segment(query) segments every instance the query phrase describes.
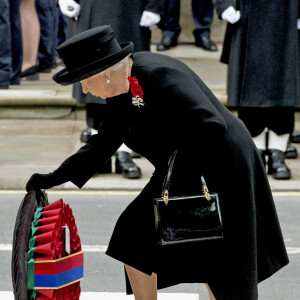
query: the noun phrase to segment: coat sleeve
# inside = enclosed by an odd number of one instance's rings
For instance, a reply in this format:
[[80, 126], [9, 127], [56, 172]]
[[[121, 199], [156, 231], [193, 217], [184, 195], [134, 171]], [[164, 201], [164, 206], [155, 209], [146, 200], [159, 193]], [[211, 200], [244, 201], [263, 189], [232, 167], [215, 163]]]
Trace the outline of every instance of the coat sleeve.
[[179, 147], [188, 145], [192, 148], [194, 145], [199, 144], [200, 140], [210, 143], [224, 136], [227, 129], [226, 122], [214, 104], [215, 103], [221, 105], [203, 82], [193, 73], [184, 71], [177, 68], [167, 67], [155, 67], [149, 74], [149, 81], [153, 82], [155, 93], [162, 95], [165, 107], [169, 108], [169, 117], [173, 119], [177, 126], [180, 130], [177, 135], [178, 143]]
[[213, 5], [214, 3], [215, 8], [220, 19], [222, 14], [227, 8], [231, 6], [235, 7], [234, 3], [236, 2], [233, 0], [213, 0]]
[[98, 133], [90, 137], [84, 146], [80, 148], [77, 152], [65, 160], [60, 166], [60, 167], [53, 172], [56, 177], [63, 178], [63, 182], [72, 181], [77, 187], [81, 188], [96, 172], [117, 150], [123, 142], [127, 126], [126, 125], [127, 120], [122, 112], [122, 109], [108, 109], [107, 115], [99, 128]]

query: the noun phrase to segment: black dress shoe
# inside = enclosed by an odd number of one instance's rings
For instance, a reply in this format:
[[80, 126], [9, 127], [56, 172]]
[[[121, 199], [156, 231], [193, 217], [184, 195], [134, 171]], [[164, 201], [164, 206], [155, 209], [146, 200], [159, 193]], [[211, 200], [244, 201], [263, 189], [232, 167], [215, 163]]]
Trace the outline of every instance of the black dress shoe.
[[175, 47], [177, 44], [177, 40], [170, 37], [171, 36], [166, 36], [164, 37], [163, 37], [161, 41], [157, 46], [157, 51], [163, 51], [168, 50], [172, 47]]
[[124, 178], [134, 179], [142, 177], [141, 176], [141, 171], [140, 169], [132, 160], [130, 153], [123, 151], [119, 151], [115, 153], [116, 159], [115, 165], [116, 169], [115, 173], [116, 172], [118, 174], [122, 174]]
[[87, 128], [81, 132], [80, 139], [81, 142], [87, 142], [87, 141], [93, 134], [93, 128], [87, 127], [89, 128]]
[[287, 148], [285, 152], [284, 153], [285, 158], [294, 159], [296, 159], [298, 156], [298, 152], [296, 148], [289, 142], [287, 146]]
[[21, 78], [26, 78], [26, 80], [30, 81], [34, 81], [39, 80], [39, 77], [38, 68], [35, 64], [35, 66], [33, 66], [27, 69], [22, 72], [21, 73]]
[[211, 51], [217, 51], [218, 49], [215, 43], [211, 41], [209, 36], [203, 36], [201, 37], [196, 39], [195, 45], [204, 49], [204, 50]]
[[294, 131], [290, 136], [290, 142], [293, 143], [300, 143], [300, 132], [298, 131]]
[[291, 177], [291, 173], [290, 169], [286, 166], [284, 159], [284, 154], [282, 151], [275, 149], [269, 149], [268, 152], [269, 156], [268, 165], [268, 174], [270, 174], [276, 179], [290, 179]]
[[258, 149], [259, 152], [263, 163], [264, 167], [266, 167], [266, 158], [265, 160], [266, 151], [264, 150]]

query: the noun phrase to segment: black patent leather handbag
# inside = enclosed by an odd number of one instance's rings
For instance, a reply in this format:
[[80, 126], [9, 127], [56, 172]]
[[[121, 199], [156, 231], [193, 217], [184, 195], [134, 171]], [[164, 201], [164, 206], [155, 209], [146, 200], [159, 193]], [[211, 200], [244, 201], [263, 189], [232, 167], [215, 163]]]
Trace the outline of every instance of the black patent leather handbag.
[[223, 239], [223, 231], [221, 214], [218, 195], [217, 193], [209, 193], [204, 177], [201, 175], [201, 182], [203, 194], [187, 196], [175, 196], [169, 197], [169, 187], [175, 158], [178, 151], [176, 150], [171, 157], [169, 162], [168, 169], [164, 182], [163, 187], [162, 197], [153, 199], [154, 207], [155, 227], [158, 245], [167, 245], [201, 241], [206, 240], [219, 239]]

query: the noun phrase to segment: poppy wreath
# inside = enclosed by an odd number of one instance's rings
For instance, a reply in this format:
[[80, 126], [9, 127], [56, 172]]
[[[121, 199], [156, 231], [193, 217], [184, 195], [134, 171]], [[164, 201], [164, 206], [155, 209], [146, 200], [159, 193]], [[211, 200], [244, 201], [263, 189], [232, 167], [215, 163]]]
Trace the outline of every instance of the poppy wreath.
[[[83, 253], [81, 248], [81, 244], [72, 210], [69, 205], [64, 203], [62, 199], [60, 199], [48, 205], [48, 201], [40, 202], [28, 215], [29, 209], [22, 214], [28, 222], [18, 222], [18, 218], [21, 208], [18, 213], [14, 235], [12, 266], [12, 271], [15, 299], [46, 300], [58, 300], [62, 299], [71, 300], [79, 300], [81, 291], [80, 286], [80, 280], [83, 279]], [[30, 232], [26, 238], [27, 246], [25, 254], [25, 262], [18, 265], [17, 259], [22, 261], [22, 253], [16, 254], [19, 250], [18, 235], [18, 228], [22, 228]], [[26, 280], [26, 293], [24, 290], [24, 280]], [[25, 272], [21, 268], [25, 264]], [[35, 193], [33, 190], [27, 194]], [[24, 206], [23, 202], [20, 206]]]

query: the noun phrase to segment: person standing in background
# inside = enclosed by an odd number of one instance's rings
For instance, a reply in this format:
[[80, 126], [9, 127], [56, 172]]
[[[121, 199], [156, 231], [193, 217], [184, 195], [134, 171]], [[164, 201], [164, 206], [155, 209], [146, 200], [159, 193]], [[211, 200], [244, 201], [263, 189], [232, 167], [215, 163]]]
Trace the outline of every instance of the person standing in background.
[[[57, 45], [59, 45], [65, 41], [66, 39], [67, 23], [67, 19], [68, 19], [61, 11], [58, 5], [56, 8], [58, 12], [58, 24], [57, 41]], [[55, 57], [59, 57], [55, 49], [55, 51]]]
[[228, 22], [221, 61], [228, 64], [228, 104], [237, 107], [239, 118], [244, 122], [261, 154], [262, 160], [266, 166], [265, 156], [268, 156], [267, 170], [276, 179], [287, 179], [291, 178], [291, 172], [285, 163], [284, 155], [290, 135], [294, 127], [294, 108], [299, 105], [299, 69], [297, 21], [299, 6], [299, 0], [288, 1], [280, 0], [274, 2], [250, 0], [238, 0], [235, 7], [233, 0], [214, 0], [219, 17]]
[[29, 80], [36, 80], [39, 78], [37, 64], [36, 66], [38, 49], [40, 38], [40, 25], [35, 5], [36, 0], [21, 0], [20, 9], [21, 21], [22, 35], [23, 53], [22, 72], [21, 76]]
[[56, 48], [58, 44], [58, 40], [59, 16], [59, 10], [54, 0], [36, 0], [36, 7], [40, 24], [41, 29], [41, 33], [38, 51], [38, 71], [42, 73], [50, 73], [52, 68], [55, 67], [56, 61], [55, 62], [56, 54]]
[[[193, 17], [196, 27], [193, 32], [195, 40], [195, 44], [197, 47], [201, 47], [205, 50], [210, 51], [217, 51], [217, 47], [215, 43], [210, 40], [210, 29], [213, 19], [213, 5], [212, 0], [192, 0], [192, 13]], [[163, 36], [161, 42], [158, 44], [157, 49], [159, 51], [164, 51], [169, 49], [177, 45], [177, 40], [181, 30], [179, 23], [180, 13], [180, 0], [167, 0], [166, 5], [164, 16], [164, 20], [161, 26]]]
[[[21, 0], [21, 6], [20, 6], [22, 30], [23, 52], [22, 72], [21, 77], [25, 77], [28, 80], [39, 80], [39, 73], [50, 73], [52, 68], [56, 66], [56, 53], [55, 49], [58, 44], [59, 18], [60, 11], [55, 0]], [[62, 43], [65, 39], [65, 35], [61, 41]]]
[[[126, 42], [129, 40], [133, 42], [134, 46], [134, 52], [145, 51], [150, 51], [151, 34], [151, 30], [156, 24], [160, 22], [160, 15], [162, 12], [164, 0], [85, 0], [78, 3], [72, 0], [59, 0], [59, 5], [63, 13], [69, 17], [67, 32], [67, 39], [81, 32], [101, 25], [110, 24], [114, 32], [117, 39], [120, 43]], [[83, 94], [80, 82], [73, 85], [73, 97], [76, 98], [78, 104], [86, 104], [86, 114], [87, 128], [81, 134], [80, 140], [85, 143], [89, 137], [96, 132], [105, 115], [106, 109], [106, 101], [89, 93]], [[116, 154], [116, 173], [122, 173], [123, 177], [132, 179], [141, 177], [141, 170], [133, 161], [130, 154], [131, 150], [123, 145]], [[98, 173], [111, 173], [111, 161], [109, 161], [101, 168]]]
[[0, 25], [0, 36], [2, 37], [0, 40], [0, 89], [7, 89], [11, 85], [18, 85], [20, 82], [21, 71], [22, 61], [22, 37], [20, 19], [20, 0], [4, 0], [0, 2], [0, 16], [1, 20]]

